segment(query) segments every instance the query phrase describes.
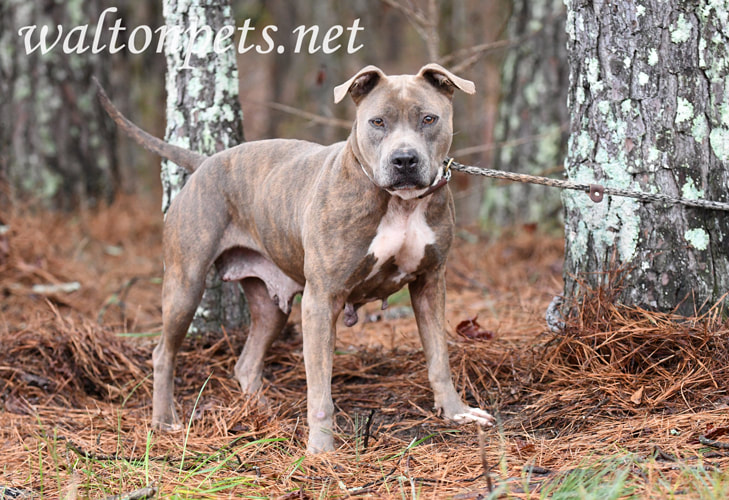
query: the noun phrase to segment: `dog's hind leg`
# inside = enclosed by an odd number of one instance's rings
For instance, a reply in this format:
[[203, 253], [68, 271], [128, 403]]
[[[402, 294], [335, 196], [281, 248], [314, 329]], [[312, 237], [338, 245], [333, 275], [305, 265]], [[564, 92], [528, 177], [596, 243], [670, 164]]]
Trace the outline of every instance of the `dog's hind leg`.
[[248, 336], [243, 350], [235, 367], [235, 375], [241, 386], [242, 391], [247, 394], [253, 395], [260, 389], [262, 382], [262, 373], [264, 356], [273, 341], [286, 324], [288, 314], [282, 312], [277, 303], [272, 300], [266, 286], [262, 280], [255, 278], [246, 278], [241, 282], [251, 313], [251, 324]]

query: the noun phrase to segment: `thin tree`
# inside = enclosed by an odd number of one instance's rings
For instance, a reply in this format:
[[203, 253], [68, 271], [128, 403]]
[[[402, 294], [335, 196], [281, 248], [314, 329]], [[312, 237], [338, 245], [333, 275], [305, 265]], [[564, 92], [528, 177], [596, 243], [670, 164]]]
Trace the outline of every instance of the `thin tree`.
[[[238, 98], [238, 74], [234, 49], [214, 52], [213, 35], [225, 26], [236, 26], [229, 3], [212, 0], [163, 0], [163, 12], [167, 26], [180, 27], [184, 32], [179, 44], [168, 43], [165, 49], [167, 64], [167, 122], [166, 141], [208, 155], [243, 142], [243, 117]], [[245, 302], [238, 283], [223, 283], [213, 269], [208, 278], [207, 287], [191, 327], [191, 331], [219, 331], [221, 326], [228, 328], [240, 327], [245, 317]], [[189, 173], [180, 167], [166, 161], [162, 165], [163, 211], [166, 212], [173, 197], [181, 190]], [[196, 35], [197, 50], [188, 55], [189, 37]]]
[[[726, 201], [729, 197], [729, 8], [728, 2], [666, 0], [593, 2], [568, 1], [568, 47], [571, 70], [569, 101], [571, 116], [567, 171], [571, 180], [687, 197]], [[566, 233], [565, 294], [569, 297], [579, 297], [581, 280], [594, 287], [604, 282], [609, 270], [623, 269], [620, 301], [659, 310], [675, 310], [687, 314], [719, 300], [729, 289], [729, 219], [725, 213], [683, 208], [675, 205], [642, 204], [632, 199], [608, 198], [596, 205], [582, 193], [565, 192]]]
[[[562, 0], [531, 2], [527, 0], [514, 0], [507, 30], [507, 40], [521, 41], [506, 52], [502, 66], [501, 100], [494, 135], [494, 142], [504, 145], [493, 154], [494, 169], [537, 175], [561, 175], [567, 143], [567, 92], [569, 71], [567, 61], [565, 23], [565, 8]], [[562, 208], [559, 192], [534, 185], [514, 183], [506, 186], [491, 182], [486, 184], [481, 213], [482, 219], [491, 224], [504, 225], [525, 222], [555, 221]]]

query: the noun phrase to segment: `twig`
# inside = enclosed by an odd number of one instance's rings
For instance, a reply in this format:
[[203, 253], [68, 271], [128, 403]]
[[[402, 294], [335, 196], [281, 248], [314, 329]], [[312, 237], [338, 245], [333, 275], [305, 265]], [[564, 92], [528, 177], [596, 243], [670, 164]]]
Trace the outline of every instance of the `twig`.
[[118, 495], [109, 496], [104, 499], [106, 500], [143, 500], [155, 497], [158, 492], [158, 488], [155, 486], [149, 486], [129, 493]]
[[676, 462], [677, 458], [673, 455], [662, 450], [659, 446], [655, 445], [651, 456], [656, 459], [669, 462]]
[[534, 465], [526, 465], [523, 467], [523, 471], [528, 474], [547, 475], [552, 474], [552, 470], [540, 466]]
[[[563, 11], [548, 17], [540, 28], [515, 38], [499, 40], [485, 43], [456, 51], [441, 58], [441, 63], [451, 65], [451, 70], [455, 73], [462, 72], [474, 64], [486, 53], [491, 51], [510, 48], [522, 45], [531, 39], [536, 37], [542, 33], [548, 23], [554, 22], [562, 18], [567, 14]], [[451, 64], [458, 60], [461, 61], [457, 64]]]
[[313, 113], [294, 107], [274, 102], [265, 102], [243, 101], [247, 103], [263, 106], [280, 111], [309, 120], [313, 123], [346, 129], [348, 130], [352, 128], [352, 121], [323, 116]]
[[471, 287], [485, 292], [489, 290], [488, 286], [462, 272], [457, 269], [449, 269], [449, 272], [451, 272], [468, 283]]
[[118, 305], [122, 319], [122, 324], [125, 324], [126, 312], [126, 299], [132, 286], [139, 280], [139, 276], [134, 276], [128, 280], [105, 301], [97, 316], [97, 321], [99, 324], [103, 324], [103, 319], [106, 312], [109, 307], [114, 304]]
[[365, 427], [365, 433], [363, 447], [363, 451], [367, 451], [369, 443], [370, 434], [371, 426], [375, 412], [375, 408], [372, 408], [366, 422]]
[[384, 3], [400, 11], [412, 25], [424, 42], [428, 53], [429, 60], [434, 61], [439, 61], [438, 50], [440, 43], [437, 26], [438, 26], [438, 6], [436, 0], [430, 0], [427, 5], [428, 12], [427, 17], [420, 9], [416, 10], [414, 7], [404, 5], [402, 1], [388, 0], [380, 0]]
[[498, 142], [476, 146], [469, 147], [456, 150], [451, 153], [452, 157], [463, 156], [499, 149], [515, 147], [534, 142], [565, 132], [568, 128], [568, 124], [563, 124], [558, 127], [543, 133], [531, 135], [520, 138], [507, 141]]
[[714, 440], [707, 438], [703, 435], [699, 435], [699, 442], [704, 445], [719, 449], [729, 450], [729, 442]]
[[478, 434], [479, 445], [481, 462], [483, 471], [483, 476], [486, 478], [488, 491], [490, 494], [493, 490], [493, 486], [491, 478], [489, 473], [490, 469], [487, 462], [486, 449], [486, 433], [479, 424], [475, 424], [477, 428]]
[[[166, 456], [134, 456], [124, 455], [117, 453], [109, 455], [105, 454], [98, 454], [86, 451], [70, 439], [59, 435], [58, 440], [66, 443], [68, 449], [80, 457], [86, 459], [101, 462], [109, 461], [140, 462], [148, 461], [163, 462], [178, 468], [181, 464], [180, 460]], [[245, 438], [245, 436], [238, 436], [225, 445], [215, 448], [209, 453], [205, 454], [196, 452], [192, 453], [197, 457], [203, 456], [207, 458], [223, 452], [231, 450], [234, 445]], [[254, 470], [257, 468], [248, 466], [239, 461], [240, 466], [234, 470], [238, 472], [245, 470]], [[188, 466], [184, 467], [185, 471], [196, 466], [196, 463], [192, 463]]]

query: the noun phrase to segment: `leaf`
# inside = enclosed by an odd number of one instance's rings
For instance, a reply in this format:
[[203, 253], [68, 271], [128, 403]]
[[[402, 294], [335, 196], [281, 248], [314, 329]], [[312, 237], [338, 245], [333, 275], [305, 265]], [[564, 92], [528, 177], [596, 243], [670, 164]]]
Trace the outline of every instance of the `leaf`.
[[729, 434], [729, 426], [725, 426], [723, 427], [719, 427], [713, 428], [707, 431], [704, 436], [709, 439], [715, 439], [722, 436]]
[[644, 388], [642, 385], [638, 390], [634, 392], [632, 396], [631, 395], [630, 400], [633, 404], [638, 405], [642, 403]]
[[535, 448], [534, 444], [518, 438], [513, 441], [513, 447], [516, 453], [521, 457], [525, 454], [531, 454], [534, 452]]
[[478, 316], [477, 315], [472, 318], [462, 321], [457, 325], [456, 332], [460, 335], [470, 340], [491, 340], [494, 336], [494, 332], [487, 330], [483, 330], [481, 326], [477, 321]]

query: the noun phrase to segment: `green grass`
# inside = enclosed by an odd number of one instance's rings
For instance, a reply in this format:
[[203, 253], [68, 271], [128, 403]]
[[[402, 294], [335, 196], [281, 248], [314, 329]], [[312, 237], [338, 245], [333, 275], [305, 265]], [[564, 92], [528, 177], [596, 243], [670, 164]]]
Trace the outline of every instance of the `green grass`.
[[[543, 479], [536, 475], [524, 474], [519, 485], [524, 494], [531, 494], [530, 498], [561, 500], [616, 500], [648, 498], [674, 498], [704, 500], [718, 500], [729, 498], [729, 471], [716, 470], [712, 467], [706, 468], [700, 461], [692, 460], [658, 463], [654, 460], [643, 460], [632, 454], [627, 453], [600, 458], [590, 462], [584, 462], [571, 469], [547, 477]], [[510, 493], [514, 488], [505, 487], [497, 482], [497, 486], [488, 498], [510, 498], [517, 493]]]
[[[293, 455], [288, 438], [262, 439], [250, 442], [238, 441], [208, 453], [192, 452], [181, 446], [185, 458], [174, 464], [152, 457], [155, 437], [153, 432], [147, 433], [144, 450], [139, 450], [138, 458], [84, 456], [80, 454], [54, 432], [43, 430], [25, 464], [29, 468], [28, 485], [21, 486], [38, 494], [55, 496], [55, 491], [66, 492], [73, 481], [80, 496], [92, 498], [133, 491], [151, 485], [159, 486], [165, 498], [214, 498], [218, 497], [267, 498], [272, 477], [261, 479], [237, 457], [265, 456], [270, 453], [289, 458], [289, 463], [280, 473], [278, 481], [291, 485], [292, 477], [297, 485], [312, 472], [304, 454]], [[533, 498], [563, 500], [615, 500], [649, 498], [716, 500], [729, 498], [729, 473], [693, 457], [673, 462], [658, 462], [624, 452], [605, 457], [594, 457], [583, 461], [566, 470], [545, 476], [524, 473], [520, 480], [504, 480], [510, 473], [505, 465], [494, 476], [494, 490], [484, 498]], [[361, 463], [361, 456], [354, 451], [349, 463], [359, 468], [380, 468], [380, 477], [375, 482], [374, 489], [390, 497], [408, 499], [431, 498], [433, 485], [419, 481], [403, 465], [407, 455], [434, 438], [435, 433], [412, 441], [398, 450], [392, 450], [374, 463]], [[306, 481], [300, 486], [312, 498], [344, 497], [358, 493], [357, 489], [333, 478], [329, 481]], [[482, 492], [485, 485], [482, 480], [471, 487]], [[464, 482], [462, 490], [468, 491], [470, 486]], [[293, 494], [295, 487], [289, 487]]]
[[631, 467], [625, 465], [625, 461], [618, 458], [602, 459], [595, 464], [584, 467], [580, 467], [557, 476], [554, 480], [547, 482], [540, 491], [540, 498], [559, 500], [610, 500], [640, 498], [636, 495], [638, 488], [635, 478], [632, 474]]

